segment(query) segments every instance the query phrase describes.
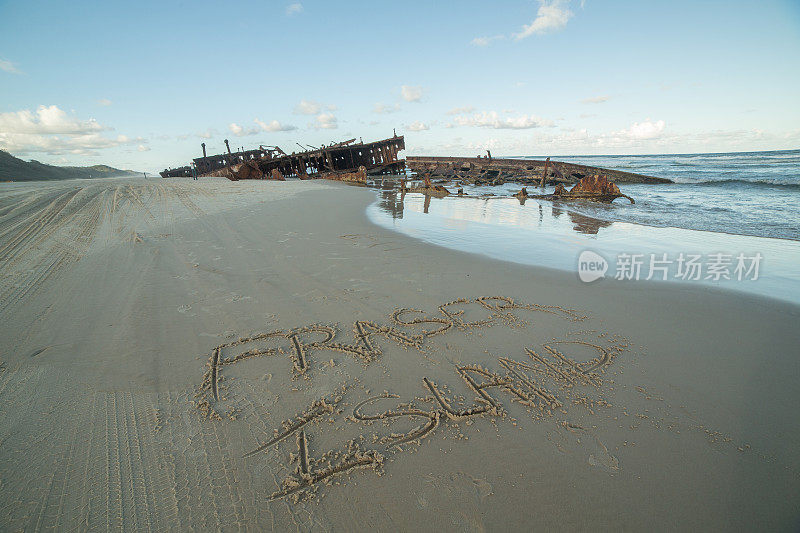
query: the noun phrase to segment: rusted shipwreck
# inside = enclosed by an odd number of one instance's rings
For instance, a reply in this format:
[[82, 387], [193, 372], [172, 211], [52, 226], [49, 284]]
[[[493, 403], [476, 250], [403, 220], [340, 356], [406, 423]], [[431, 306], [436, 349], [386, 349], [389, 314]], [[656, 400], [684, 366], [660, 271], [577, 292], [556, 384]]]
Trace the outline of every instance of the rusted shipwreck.
[[595, 175], [584, 177], [568, 191], [562, 183], [556, 185], [555, 189], [552, 194], [529, 195], [525, 186], [515, 195], [518, 199], [523, 200], [527, 198], [544, 199], [553, 201], [564, 200], [588, 200], [606, 203], [610, 203], [619, 198], [624, 198], [630, 201], [631, 205], [635, 203], [634, 199], [629, 196], [622, 193], [617, 185], [610, 181], [604, 176]]
[[173, 169], [167, 169], [159, 174], [164, 178], [201, 176], [223, 176], [232, 180], [249, 179], [267, 179], [282, 180], [289, 176], [303, 179], [324, 178], [358, 182], [366, 181], [367, 176], [402, 173], [405, 168], [405, 159], [398, 159], [398, 152], [405, 149], [404, 137], [395, 135], [390, 138], [369, 143], [357, 142], [353, 139], [316, 148], [311, 146], [309, 150], [288, 154], [277, 146], [262, 146], [254, 150], [231, 152], [229, 142], [225, 140], [227, 153], [206, 156], [206, 146], [202, 143], [203, 157], [194, 159], [191, 165]]
[[[541, 199], [554, 201], [565, 200], [588, 200], [605, 203], [610, 203], [619, 197], [629, 200], [631, 204], [635, 203], [634, 199], [622, 193], [617, 185], [609, 181], [604, 176], [594, 175], [583, 178], [568, 191], [561, 183], [557, 184], [554, 191], [548, 194], [529, 194], [526, 187], [522, 187], [514, 196], [523, 204], [526, 199]], [[421, 193], [428, 197], [442, 198], [452, 195], [450, 191], [440, 184], [433, 184], [429, 178], [425, 178], [423, 183], [409, 187], [405, 187], [405, 179], [401, 184], [401, 193]], [[462, 197], [469, 196], [460, 188], [455, 196]], [[482, 198], [503, 198], [490, 194]]]
[[546, 160], [494, 158], [488, 152], [486, 157], [465, 158], [461, 157], [444, 157], [410, 156], [406, 158], [406, 166], [421, 179], [440, 179], [478, 185], [498, 185], [508, 182], [516, 182], [526, 185], [561, 184], [574, 184], [587, 177], [598, 175], [617, 183], [673, 183], [669, 179], [647, 176], [639, 174], [571, 163]]

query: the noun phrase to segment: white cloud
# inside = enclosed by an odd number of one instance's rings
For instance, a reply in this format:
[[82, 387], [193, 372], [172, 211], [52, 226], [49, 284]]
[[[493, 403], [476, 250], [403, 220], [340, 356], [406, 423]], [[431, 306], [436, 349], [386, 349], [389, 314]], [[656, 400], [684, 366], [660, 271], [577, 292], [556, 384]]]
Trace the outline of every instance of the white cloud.
[[429, 130], [430, 128], [428, 125], [420, 121], [416, 121], [406, 127], [408, 130], [414, 132]]
[[15, 64], [10, 61], [0, 58], [0, 70], [8, 73], [15, 74], [21, 74], [21, 71], [17, 68]]
[[121, 134], [115, 138], [103, 136], [101, 132], [111, 129], [103, 126], [93, 119], [81, 120], [69, 115], [54, 104], [50, 106], [39, 106], [36, 111], [24, 110], [13, 112], [0, 113], [0, 149], [19, 154], [33, 153], [95, 155], [97, 150], [128, 144], [138, 144], [144, 141], [140, 138], [133, 139]]
[[0, 133], [0, 149], [18, 155], [36, 153], [46, 153], [52, 155], [72, 154], [79, 155], [97, 155], [99, 150], [123, 145], [141, 143], [143, 138], [131, 139], [125, 136], [119, 136], [115, 138], [110, 138], [94, 133], [75, 135], [53, 135], [18, 133], [7, 133]]
[[586, 98], [582, 100], [581, 99], [581, 103], [588, 104], [594, 104], [603, 103], [607, 101], [611, 98], [609, 95], [601, 95], [603, 96], [598, 96]]
[[212, 128], [207, 130], [203, 132], [189, 133], [177, 135], [176, 139], [181, 141], [189, 139], [191, 137], [195, 137], [203, 139], [210, 139], [215, 136], [220, 134], [217, 130]]
[[232, 122], [229, 126], [229, 130], [236, 136], [241, 137], [255, 135], [262, 131], [271, 132], [279, 132], [292, 131], [297, 129], [296, 126], [288, 124], [283, 124], [276, 120], [265, 122], [257, 118], [253, 120], [256, 126], [248, 128]]
[[315, 115], [319, 113], [322, 107], [318, 102], [313, 101], [301, 100], [301, 102], [295, 106], [294, 111], [295, 114], [311, 115]]
[[388, 105], [381, 103], [376, 103], [373, 108], [373, 113], [382, 114], [398, 112], [401, 108], [399, 104]]
[[285, 12], [287, 16], [292, 16], [301, 13], [304, 9], [302, 3], [291, 3], [285, 8]]
[[258, 119], [253, 120], [263, 131], [272, 132], [279, 132], [292, 131], [297, 129], [297, 127], [293, 125], [287, 124], [281, 124], [278, 120], [273, 120], [268, 123], [266, 123]]
[[664, 131], [666, 125], [664, 120], [660, 120], [656, 122], [651, 122], [649, 118], [645, 121], [640, 123], [633, 123], [628, 129], [617, 132], [615, 135], [621, 138], [626, 138], [635, 140], [654, 139], [660, 137]]
[[331, 113], [322, 113], [317, 116], [315, 122], [311, 124], [315, 129], [338, 129], [338, 119]]
[[418, 102], [422, 99], [423, 93], [423, 88], [420, 86], [412, 86], [403, 85], [401, 88], [401, 95], [404, 100], [410, 102]]
[[[642, 122], [635, 122], [630, 127], [620, 130], [597, 134], [590, 134], [586, 129], [582, 129], [555, 136], [540, 136], [535, 139], [535, 143], [542, 146], [550, 145], [565, 151], [579, 150], [598, 151], [621, 151], [635, 152], [637, 148], [653, 148], [671, 145], [678, 146], [697, 141], [688, 141], [694, 135], [666, 135], [666, 124], [664, 120], [653, 121], [649, 119]], [[722, 136], [714, 133], [715, 140], [719, 140]]]
[[255, 127], [250, 128], [246, 128], [236, 123], [229, 124], [229, 129], [234, 135], [238, 137], [249, 136], [257, 134], [260, 130]]
[[593, 150], [633, 150], [644, 147], [670, 143], [682, 143], [686, 141], [678, 136], [665, 137], [666, 124], [664, 120], [652, 121], [648, 119], [642, 122], [636, 122], [626, 129], [593, 135], [585, 129], [570, 132], [563, 135], [548, 137], [541, 136], [535, 141], [538, 143], [556, 145], [568, 150], [572, 147]]
[[549, 127], [554, 125], [553, 121], [545, 119], [532, 115], [522, 115], [514, 117], [502, 117], [495, 111], [488, 112], [484, 111], [470, 116], [464, 115], [454, 117], [454, 125], [460, 126], [481, 127], [496, 129], [528, 129], [542, 127]]
[[496, 35], [492, 36], [477, 37], [470, 41], [472, 45], [483, 47], [488, 46], [491, 42], [504, 39], [506, 37], [503, 35]]
[[453, 108], [446, 112], [447, 115], [456, 115], [468, 113], [472, 113], [475, 109], [473, 106], [467, 106], [463, 107], [459, 107]]
[[112, 105], [112, 101], [110, 99], [104, 98], [97, 101], [97, 104], [104, 107]]
[[81, 121], [71, 117], [55, 105], [47, 106], [42, 105], [38, 107], [36, 111], [24, 110], [14, 112], [0, 113], [0, 132], [14, 134], [82, 134], [100, 131], [104, 129], [96, 120], [92, 119]]
[[540, 0], [540, 6], [537, 12], [536, 18], [528, 25], [524, 25], [522, 31], [513, 35], [514, 39], [520, 40], [535, 34], [541, 34], [558, 31], [564, 28], [573, 15], [572, 11], [569, 10], [564, 0]]
[[150, 151], [151, 149], [151, 148], [142, 144], [141, 144], [137, 146], [137, 151], [142, 152]]
[[[488, 148], [497, 154], [531, 154], [556, 155], [579, 154], [630, 154], [724, 152], [762, 150], [793, 149], [800, 145], [800, 129], [771, 132], [755, 129], [727, 130], [712, 130], [689, 132], [671, 132], [667, 125], [661, 126], [658, 121], [647, 120], [617, 131], [593, 133], [586, 129], [580, 129], [550, 134], [554, 130], [537, 130], [542, 133], [528, 134], [513, 133], [478, 139], [471, 141], [454, 137], [437, 146], [435, 151], [460, 155], [474, 155], [476, 149]], [[427, 146], [425, 151], [430, 153], [431, 147]]]

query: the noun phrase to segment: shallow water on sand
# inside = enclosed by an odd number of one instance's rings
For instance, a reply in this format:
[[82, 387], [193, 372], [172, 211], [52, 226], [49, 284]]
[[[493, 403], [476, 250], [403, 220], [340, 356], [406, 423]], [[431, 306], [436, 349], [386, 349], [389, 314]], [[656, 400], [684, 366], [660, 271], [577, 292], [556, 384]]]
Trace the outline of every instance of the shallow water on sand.
[[[382, 190], [378, 200], [366, 210], [370, 219], [379, 225], [440, 246], [489, 256], [497, 259], [575, 272], [578, 277], [579, 258], [584, 251], [596, 252], [607, 264], [604, 278], [623, 277], [628, 284], [649, 279], [664, 282], [682, 282], [746, 292], [800, 303], [800, 278], [796, 269], [800, 262], [800, 241], [729, 234], [669, 227], [657, 227], [619, 221], [604, 220], [586, 215], [563, 204], [528, 199], [523, 205], [515, 198], [432, 198], [417, 194], [406, 194], [402, 200], [395, 190]], [[694, 260], [697, 270], [688, 271], [687, 263], [692, 256], [701, 256]], [[740, 254], [744, 268], [738, 271]], [[602, 277], [593, 283], [604, 283]]]

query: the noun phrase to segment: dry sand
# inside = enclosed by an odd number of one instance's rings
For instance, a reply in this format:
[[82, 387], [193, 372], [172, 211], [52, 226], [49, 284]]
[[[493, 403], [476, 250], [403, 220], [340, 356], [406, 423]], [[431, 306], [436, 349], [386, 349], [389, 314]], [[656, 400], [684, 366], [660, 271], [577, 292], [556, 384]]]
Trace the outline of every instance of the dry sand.
[[370, 190], [323, 182], [237, 182], [207, 180], [104, 180], [0, 185], [0, 530], [60, 529], [197, 530], [336, 530], [751, 529], [793, 529], [800, 525], [798, 308], [778, 302], [693, 287], [614, 284], [583, 285], [571, 274], [510, 264], [427, 245], [369, 224], [363, 210], [375, 197]]

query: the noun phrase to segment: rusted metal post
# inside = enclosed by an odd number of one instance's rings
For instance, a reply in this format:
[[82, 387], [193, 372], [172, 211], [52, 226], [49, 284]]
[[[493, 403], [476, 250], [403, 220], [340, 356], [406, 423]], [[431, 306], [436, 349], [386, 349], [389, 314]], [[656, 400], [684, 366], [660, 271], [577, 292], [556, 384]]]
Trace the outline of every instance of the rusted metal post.
[[226, 169], [229, 179], [235, 180], [237, 178], [233, 175], [233, 171], [231, 167], [231, 152], [228, 139], [225, 139], [224, 142], [226, 146], [228, 155], [226, 159]]
[[557, 162], [552, 162], [552, 169], [555, 175], [562, 181], [566, 181], [565, 177], [564, 176], [560, 171], [556, 163]]
[[544, 171], [540, 182], [540, 188], [544, 188], [546, 184], [547, 175], [549, 162], [550, 162], [550, 157], [547, 157], [545, 161]]

